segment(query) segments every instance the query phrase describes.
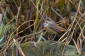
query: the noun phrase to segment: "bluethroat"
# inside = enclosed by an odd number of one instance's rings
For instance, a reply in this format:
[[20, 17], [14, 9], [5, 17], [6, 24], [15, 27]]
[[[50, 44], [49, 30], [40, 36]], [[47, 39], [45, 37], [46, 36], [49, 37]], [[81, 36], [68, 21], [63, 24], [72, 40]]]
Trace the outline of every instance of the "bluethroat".
[[51, 19], [52, 18], [47, 17], [44, 23], [43, 24], [44, 27], [48, 32], [56, 34], [56, 33], [61, 31], [65, 31], [67, 30], [57, 25], [56, 22]]

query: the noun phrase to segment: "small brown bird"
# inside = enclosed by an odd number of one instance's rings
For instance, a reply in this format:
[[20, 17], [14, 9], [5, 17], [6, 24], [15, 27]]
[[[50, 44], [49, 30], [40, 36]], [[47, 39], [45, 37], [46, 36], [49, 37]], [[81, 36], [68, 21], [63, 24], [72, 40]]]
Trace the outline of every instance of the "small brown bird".
[[44, 24], [43, 23], [44, 28], [50, 32], [51, 33], [57, 34], [56, 33], [61, 31], [65, 31], [67, 30], [57, 25], [51, 18], [47, 17]]

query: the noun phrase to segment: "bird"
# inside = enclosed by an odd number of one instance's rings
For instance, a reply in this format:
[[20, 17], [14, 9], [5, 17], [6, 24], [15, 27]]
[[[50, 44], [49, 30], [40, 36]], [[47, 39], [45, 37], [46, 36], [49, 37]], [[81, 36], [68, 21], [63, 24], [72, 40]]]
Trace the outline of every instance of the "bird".
[[66, 31], [66, 29], [57, 25], [55, 21], [54, 21], [49, 17], [48, 16], [43, 24], [44, 28], [50, 32], [51, 33], [56, 34], [58, 32], [62, 31]]

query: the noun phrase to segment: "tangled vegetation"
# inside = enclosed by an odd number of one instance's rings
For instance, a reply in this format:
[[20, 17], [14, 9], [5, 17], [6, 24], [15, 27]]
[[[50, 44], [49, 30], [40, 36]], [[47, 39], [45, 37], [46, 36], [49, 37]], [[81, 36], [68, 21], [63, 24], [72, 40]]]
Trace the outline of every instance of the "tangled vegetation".
[[[50, 41], [48, 40], [56, 41], [61, 43], [65, 43], [65, 45], [75, 45], [77, 49], [78, 53], [85, 52], [85, 45], [84, 47], [85, 43], [85, 39], [84, 41], [85, 37], [85, 0], [0, 0], [0, 53], [3, 53], [1, 54], [6, 55], [7, 49], [8, 51], [8, 48], [16, 46], [17, 49], [21, 51], [21, 49], [20, 45], [27, 42], [31, 41], [35, 43], [39, 43], [41, 41]], [[20, 52], [23, 53], [23, 52], [24, 51]]]

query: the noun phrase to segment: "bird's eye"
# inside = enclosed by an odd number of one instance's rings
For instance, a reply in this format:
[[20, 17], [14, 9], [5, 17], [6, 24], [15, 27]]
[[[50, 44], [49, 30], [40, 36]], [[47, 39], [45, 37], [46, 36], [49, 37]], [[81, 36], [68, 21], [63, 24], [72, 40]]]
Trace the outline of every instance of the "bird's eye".
[[47, 21], [52, 21], [49, 19], [47, 19]]

